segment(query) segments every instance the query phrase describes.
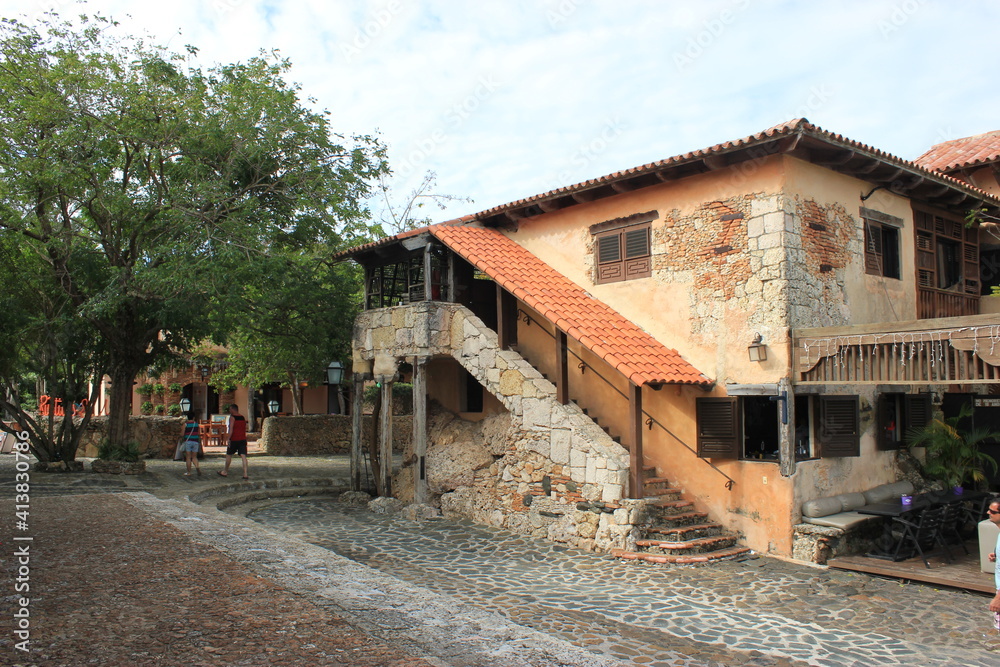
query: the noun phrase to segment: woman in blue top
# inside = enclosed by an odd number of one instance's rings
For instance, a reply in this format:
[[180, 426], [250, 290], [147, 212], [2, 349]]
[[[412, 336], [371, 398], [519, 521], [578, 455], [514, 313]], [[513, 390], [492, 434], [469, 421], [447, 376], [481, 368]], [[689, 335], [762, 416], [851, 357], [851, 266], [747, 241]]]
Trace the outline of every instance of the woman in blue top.
[[198, 422], [194, 418], [193, 413], [188, 413], [183, 437], [184, 441], [183, 448], [185, 455], [186, 471], [184, 475], [191, 476], [191, 468], [193, 463], [198, 477], [201, 474], [197, 456], [200, 450], [200, 435]]

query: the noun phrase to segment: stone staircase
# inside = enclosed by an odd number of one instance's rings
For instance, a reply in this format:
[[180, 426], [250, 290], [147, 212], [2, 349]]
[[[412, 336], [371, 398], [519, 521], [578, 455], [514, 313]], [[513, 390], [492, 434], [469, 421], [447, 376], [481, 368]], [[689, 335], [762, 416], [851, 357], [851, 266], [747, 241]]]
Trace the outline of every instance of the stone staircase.
[[612, 556], [626, 560], [639, 560], [652, 563], [671, 564], [702, 564], [720, 561], [742, 559], [752, 554], [750, 549], [738, 545], [738, 536], [724, 530], [721, 524], [710, 522], [706, 513], [695, 511], [691, 501], [683, 499], [681, 490], [671, 487], [667, 478], [655, 476], [655, 470], [648, 466], [644, 471], [644, 497], [648, 504], [651, 525], [645, 529], [645, 537], [636, 541], [636, 551], [617, 549], [612, 550]]

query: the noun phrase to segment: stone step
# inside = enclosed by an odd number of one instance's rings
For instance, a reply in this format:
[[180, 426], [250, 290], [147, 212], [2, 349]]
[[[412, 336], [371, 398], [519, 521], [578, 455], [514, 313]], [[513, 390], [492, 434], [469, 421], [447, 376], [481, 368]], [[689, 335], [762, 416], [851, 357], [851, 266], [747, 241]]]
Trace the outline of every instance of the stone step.
[[[652, 476], [654, 477], [644, 476], [644, 486], [648, 487], [650, 486], [665, 485], [669, 485], [669, 478], [664, 477], [660, 477]], [[645, 473], [645, 471], [651, 468], [655, 474], [655, 469], [648, 467], [643, 469]]]
[[669, 514], [660, 514], [657, 529], [662, 529], [667, 530], [705, 522], [708, 517], [707, 512], [688, 511]]
[[693, 502], [681, 499], [657, 498], [647, 501], [650, 507], [661, 509], [661, 516], [668, 517], [672, 515], [688, 511], [693, 507]]
[[664, 499], [665, 496], [674, 496], [673, 500], [680, 500], [680, 496], [683, 490], [674, 488], [644, 488], [643, 490], [644, 496], [646, 500], [653, 500]]
[[722, 529], [722, 525], [717, 523], [703, 523], [699, 524], [691, 524], [682, 526], [668, 527], [653, 527], [646, 530], [647, 536], [651, 539], [657, 539], [667, 541], [680, 541], [715, 536], [721, 534]]
[[626, 560], [639, 560], [652, 563], [667, 564], [705, 564], [719, 561], [741, 559], [752, 555], [752, 551], [748, 548], [742, 547], [732, 547], [712, 552], [680, 555], [654, 554], [646, 552], [634, 552], [621, 549], [612, 549], [612, 556]]
[[636, 540], [636, 546], [649, 553], [678, 554], [684, 554], [707, 553], [735, 546], [738, 539], [736, 535], [731, 534], [697, 538], [681, 541], [646, 539]]

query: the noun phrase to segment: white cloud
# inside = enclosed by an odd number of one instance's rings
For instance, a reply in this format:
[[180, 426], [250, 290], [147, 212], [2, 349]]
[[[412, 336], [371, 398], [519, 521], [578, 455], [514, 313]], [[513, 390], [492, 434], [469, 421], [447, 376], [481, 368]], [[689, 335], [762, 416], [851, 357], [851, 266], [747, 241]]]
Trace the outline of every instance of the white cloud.
[[[161, 4], [116, 0], [91, 0], [83, 10], [112, 16], [134, 33], [148, 31], [177, 50], [189, 43], [200, 48], [203, 62], [230, 62], [275, 49], [294, 63], [292, 77], [331, 114], [336, 130], [349, 133], [380, 132], [389, 147], [400, 193], [414, 188], [428, 168], [438, 174], [438, 191], [476, 199], [435, 215], [441, 220], [570, 183], [741, 137], [800, 115], [826, 128], [910, 159], [937, 141], [997, 129], [998, 93], [992, 83], [1000, 45], [974, 34], [998, 23], [1000, 6], [988, 0], [842, 0], [820, 3], [785, 0], [718, 0], [701, 2], [545, 0], [540, 2], [416, 0], [332, 1], [182, 0]], [[0, 14], [9, 17], [53, 7], [68, 16], [81, 10], [65, 0], [0, 0]]]

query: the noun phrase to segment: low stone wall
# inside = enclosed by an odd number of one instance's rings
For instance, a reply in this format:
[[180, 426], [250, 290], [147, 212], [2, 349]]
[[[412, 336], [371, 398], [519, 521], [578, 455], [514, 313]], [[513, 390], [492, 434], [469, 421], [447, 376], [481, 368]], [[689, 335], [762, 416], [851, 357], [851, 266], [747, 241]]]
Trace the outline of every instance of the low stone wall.
[[841, 556], [863, 554], [874, 550], [882, 534], [882, 523], [874, 519], [862, 523], [848, 530], [805, 523], [794, 526], [793, 539], [793, 559], [825, 565], [829, 559]]
[[[185, 419], [178, 417], [144, 416], [134, 416], [129, 418], [129, 432], [128, 439], [139, 443], [140, 455], [147, 458], [172, 458], [178, 441], [183, 433]], [[94, 416], [90, 421], [81, 439], [77, 452], [77, 457], [96, 457], [98, 445], [106, 433], [108, 418], [104, 416]]]
[[[292, 416], [270, 417], [264, 420], [262, 433], [258, 444], [266, 454], [276, 456], [296, 456], [350, 454], [351, 449], [352, 417], [347, 415], [302, 415]], [[412, 440], [412, 416], [393, 416], [393, 452], [400, 452], [407, 448]], [[371, 415], [365, 415], [362, 420], [362, 447], [366, 449], [371, 430]]]

